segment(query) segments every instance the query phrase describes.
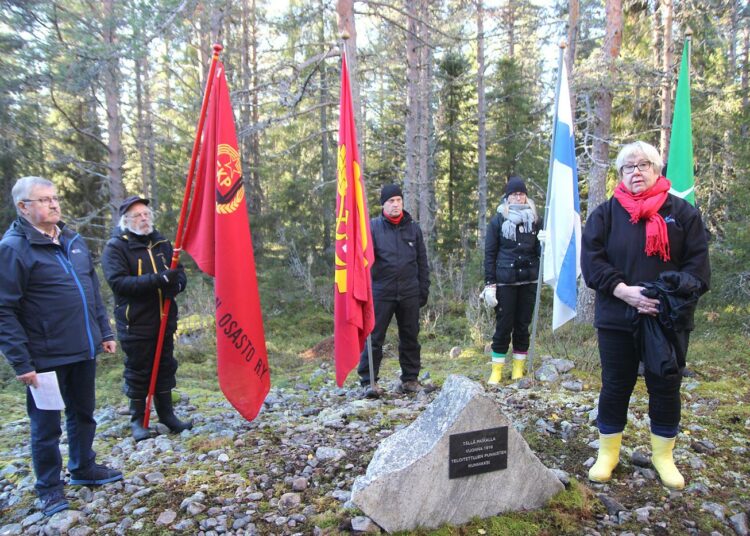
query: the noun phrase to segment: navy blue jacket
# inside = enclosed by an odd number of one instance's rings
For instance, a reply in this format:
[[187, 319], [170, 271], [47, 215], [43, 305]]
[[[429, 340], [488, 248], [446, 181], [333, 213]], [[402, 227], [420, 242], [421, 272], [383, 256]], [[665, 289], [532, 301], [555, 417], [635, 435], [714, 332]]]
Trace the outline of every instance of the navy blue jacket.
[[24, 219], [19, 217], [11, 225], [0, 242], [0, 348], [17, 375], [95, 358], [102, 348], [101, 343], [114, 338], [99, 290], [99, 283], [89, 251], [82, 237], [60, 222], [57, 226], [62, 229], [59, 246], [53, 243]]
[[375, 258], [371, 271], [373, 287], [373, 297], [378, 300], [395, 301], [405, 298], [419, 297], [421, 306], [427, 303], [430, 283], [426, 251], [422, 232], [419, 226], [405, 210], [402, 219], [396, 226], [383, 216], [371, 219], [371, 229]]
[[[120, 228], [116, 227], [102, 254], [102, 266], [105, 277], [115, 296], [115, 308], [114, 313], [119, 341], [125, 341], [157, 339], [165, 290], [163, 280], [156, 274], [170, 268], [173, 248], [169, 241], [156, 230], [146, 236], [140, 236]], [[177, 326], [178, 308], [173, 298], [167, 323], [167, 335], [173, 334]], [[178, 287], [175, 293], [183, 291], [186, 287], [186, 275], [182, 271], [178, 278]]]

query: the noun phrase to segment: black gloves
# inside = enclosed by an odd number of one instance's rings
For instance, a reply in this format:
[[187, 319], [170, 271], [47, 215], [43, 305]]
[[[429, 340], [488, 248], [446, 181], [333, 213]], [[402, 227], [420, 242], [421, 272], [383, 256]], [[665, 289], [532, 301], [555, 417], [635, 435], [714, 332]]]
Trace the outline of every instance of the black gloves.
[[160, 285], [163, 287], [174, 285], [178, 282], [178, 280], [180, 269], [169, 269], [162, 271], [157, 274], [160, 279]]
[[184, 269], [180, 264], [177, 269], [168, 269], [154, 274], [157, 278], [158, 287], [162, 289], [165, 297], [172, 298], [182, 291], [185, 287], [183, 282], [185, 278], [184, 273]]
[[423, 294], [425, 295], [420, 295], [419, 303], [419, 307], [421, 308], [425, 306], [427, 304], [428, 300], [428, 294]]

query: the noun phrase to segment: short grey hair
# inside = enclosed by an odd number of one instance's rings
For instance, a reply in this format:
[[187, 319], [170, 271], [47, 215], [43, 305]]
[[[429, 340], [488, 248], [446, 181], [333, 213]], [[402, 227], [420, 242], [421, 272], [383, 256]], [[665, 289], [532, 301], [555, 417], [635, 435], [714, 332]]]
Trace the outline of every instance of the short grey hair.
[[18, 206], [18, 203], [26, 199], [28, 199], [31, 194], [32, 189], [36, 186], [51, 187], [55, 188], [55, 186], [52, 182], [45, 178], [36, 176], [27, 176], [18, 179], [14, 185], [11, 192], [14, 206], [19, 216], [22, 214]]
[[657, 149], [652, 145], [646, 142], [640, 141], [636, 141], [631, 143], [624, 145], [618, 153], [615, 164], [618, 175], [622, 176], [621, 169], [627, 159], [635, 155], [643, 156], [651, 162], [656, 173], [660, 175], [663, 167], [663, 160]]

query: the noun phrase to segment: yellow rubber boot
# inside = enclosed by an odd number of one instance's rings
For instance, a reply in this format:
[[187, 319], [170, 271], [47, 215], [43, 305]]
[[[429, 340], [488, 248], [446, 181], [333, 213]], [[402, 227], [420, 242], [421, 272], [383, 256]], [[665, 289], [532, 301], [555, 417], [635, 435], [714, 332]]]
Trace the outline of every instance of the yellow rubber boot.
[[504, 363], [492, 363], [492, 371], [490, 376], [487, 382], [490, 385], [495, 385], [499, 384], [502, 378], [502, 374], [504, 366]]
[[525, 357], [521, 359], [519, 359], [514, 356], [513, 361], [512, 375], [510, 379], [515, 380], [522, 378], [524, 376], [524, 372], [526, 363]]
[[675, 465], [673, 458], [673, 450], [675, 443], [675, 438], [667, 438], [655, 435], [651, 433], [652, 457], [652, 463], [656, 469], [660, 477], [663, 484], [669, 488], [677, 490], [683, 489], [685, 485], [685, 480]]
[[490, 385], [495, 385], [499, 384], [502, 378], [502, 374], [504, 366], [505, 360], [505, 354], [501, 354], [493, 351], [491, 354], [492, 358], [492, 371], [490, 376], [487, 382]]
[[589, 480], [602, 483], [610, 480], [612, 472], [619, 462], [619, 456], [622, 438], [622, 433], [604, 434], [600, 434], [599, 438], [600, 444], [597, 459], [594, 465], [590, 468], [588, 476]]

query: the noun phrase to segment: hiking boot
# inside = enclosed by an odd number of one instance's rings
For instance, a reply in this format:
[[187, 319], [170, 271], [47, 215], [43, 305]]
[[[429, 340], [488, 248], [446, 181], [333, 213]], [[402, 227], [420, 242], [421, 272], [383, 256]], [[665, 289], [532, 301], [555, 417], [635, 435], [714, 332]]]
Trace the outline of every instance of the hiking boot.
[[371, 399], [378, 399], [384, 394], [385, 390], [376, 383], [372, 385], [368, 384], [363, 386], [364, 392], [364, 398]]
[[71, 474], [70, 485], [90, 485], [95, 486], [117, 481], [121, 480], [124, 477], [121, 471], [113, 469], [101, 464], [94, 464], [88, 469]]
[[406, 381], [401, 383], [400, 389], [402, 393], [418, 393], [422, 388], [419, 382], [415, 380]]
[[60, 490], [56, 490], [39, 497], [42, 504], [41, 510], [45, 516], [49, 517], [58, 512], [65, 510], [69, 508], [69, 504], [62, 491]]

